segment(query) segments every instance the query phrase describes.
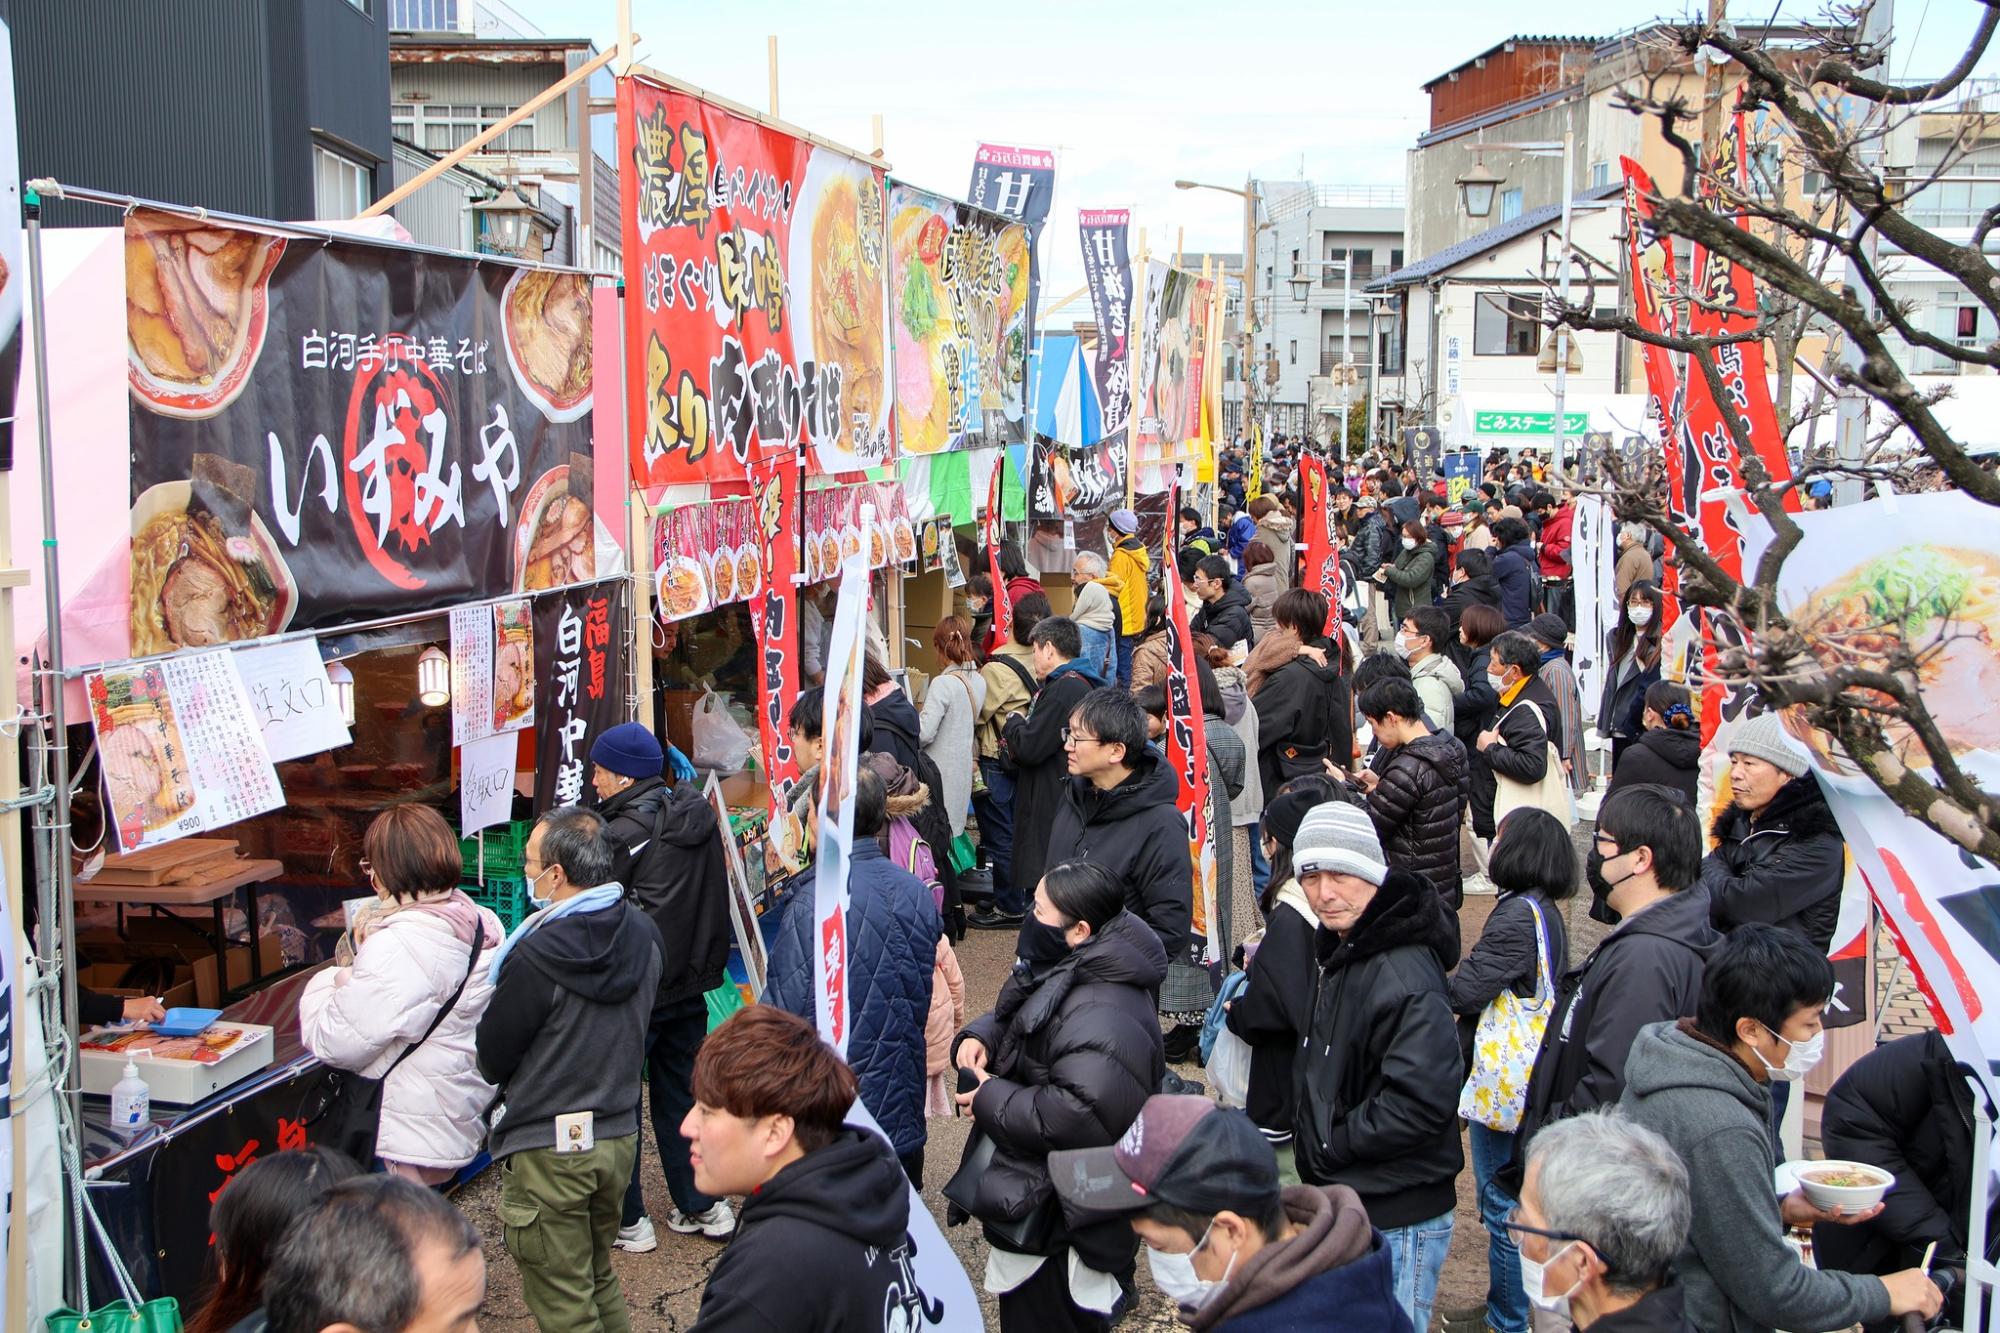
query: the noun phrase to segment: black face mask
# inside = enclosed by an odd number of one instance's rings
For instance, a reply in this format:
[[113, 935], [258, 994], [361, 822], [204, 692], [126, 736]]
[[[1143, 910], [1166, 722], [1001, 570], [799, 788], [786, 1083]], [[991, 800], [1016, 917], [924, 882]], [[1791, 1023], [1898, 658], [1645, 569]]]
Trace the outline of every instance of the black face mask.
[[1615, 881], [1607, 880], [1603, 872], [1605, 861], [1626, 855], [1622, 850], [1607, 859], [1593, 843], [1586, 859], [1586, 880], [1593, 896], [1588, 915], [1594, 920], [1613, 925], [1618, 924], [1623, 915], [1609, 905], [1608, 897], [1615, 888], [1635, 876], [1637, 871], [1628, 874]]
[[1031, 965], [1058, 963], [1071, 952], [1071, 946], [1065, 936], [1065, 928], [1046, 924], [1030, 913], [1026, 916], [1020, 931], [1017, 947], [1018, 957]]

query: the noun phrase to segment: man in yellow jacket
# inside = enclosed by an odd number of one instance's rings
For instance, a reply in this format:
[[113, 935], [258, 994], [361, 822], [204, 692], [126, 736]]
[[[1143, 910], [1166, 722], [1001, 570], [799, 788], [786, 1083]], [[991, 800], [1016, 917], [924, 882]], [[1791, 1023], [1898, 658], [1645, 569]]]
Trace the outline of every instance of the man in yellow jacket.
[[1116, 677], [1120, 687], [1129, 688], [1134, 648], [1144, 627], [1149, 589], [1150, 551], [1137, 536], [1138, 518], [1131, 509], [1117, 509], [1108, 518], [1115, 539], [1109, 563], [1109, 576], [1118, 583], [1119, 632], [1116, 645]]

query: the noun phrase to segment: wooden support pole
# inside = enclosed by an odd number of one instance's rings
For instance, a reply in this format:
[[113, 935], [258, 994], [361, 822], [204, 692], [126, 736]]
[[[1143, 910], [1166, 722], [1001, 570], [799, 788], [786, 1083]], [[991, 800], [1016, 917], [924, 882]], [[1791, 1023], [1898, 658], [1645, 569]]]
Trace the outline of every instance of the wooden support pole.
[[768, 107], [769, 114], [774, 120], [779, 118], [779, 88], [778, 37], [774, 34], [767, 36]]
[[470, 140], [366, 208], [357, 216], [368, 217], [382, 215], [452, 167], [456, 166], [516, 125], [521, 123], [543, 107], [586, 81], [590, 75], [618, 59], [625, 48], [622, 44], [608, 49], [576, 69]]

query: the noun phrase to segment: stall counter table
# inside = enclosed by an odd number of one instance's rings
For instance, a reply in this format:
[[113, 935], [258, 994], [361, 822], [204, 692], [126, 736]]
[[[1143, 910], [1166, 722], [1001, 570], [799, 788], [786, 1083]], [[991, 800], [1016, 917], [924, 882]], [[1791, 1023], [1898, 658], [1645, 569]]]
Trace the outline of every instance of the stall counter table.
[[[217, 979], [226, 999], [229, 994], [227, 963], [228, 938], [224, 914], [226, 904], [240, 892], [245, 900], [245, 912], [250, 943], [249, 960], [252, 988], [263, 978], [255, 885], [281, 877], [284, 864], [278, 860], [247, 860], [236, 863], [228, 874], [218, 878], [182, 885], [135, 886], [77, 881], [73, 889], [77, 901], [113, 903], [119, 907], [121, 933], [125, 906], [178, 907], [210, 905], [213, 917], [212, 941], [217, 963]], [[201, 933], [190, 919], [169, 913], [197, 934]]]

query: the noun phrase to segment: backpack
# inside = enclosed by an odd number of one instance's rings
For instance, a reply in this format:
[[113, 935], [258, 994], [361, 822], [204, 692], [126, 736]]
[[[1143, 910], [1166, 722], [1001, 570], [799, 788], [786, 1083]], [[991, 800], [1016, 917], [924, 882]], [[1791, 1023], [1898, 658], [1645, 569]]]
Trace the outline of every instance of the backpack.
[[934, 901], [942, 911], [944, 887], [932, 852], [917, 829], [912, 819], [906, 816], [897, 816], [889, 819], [884, 831], [883, 850], [892, 863], [914, 875], [930, 889]]

